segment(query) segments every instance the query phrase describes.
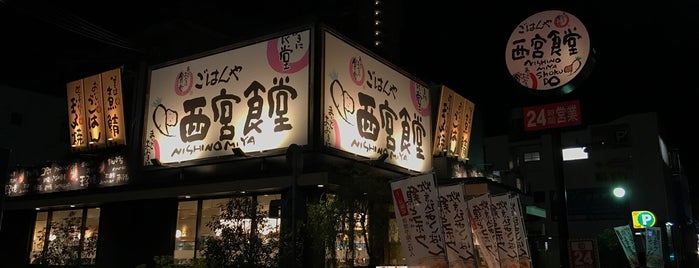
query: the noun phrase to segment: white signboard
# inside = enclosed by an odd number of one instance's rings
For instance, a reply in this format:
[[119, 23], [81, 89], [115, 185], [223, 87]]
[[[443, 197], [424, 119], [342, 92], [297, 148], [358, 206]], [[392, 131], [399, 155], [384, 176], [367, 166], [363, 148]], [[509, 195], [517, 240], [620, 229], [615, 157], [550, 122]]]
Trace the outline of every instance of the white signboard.
[[620, 226], [614, 227], [614, 230], [624, 251], [626, 256], [629, 261], [631, 267], [638, 267], [639, 263], [634, 240], [634, 234], [629, 225]]
[[645, 230], [646, 248], [646, 267], [653, 268], [659, 267], [660, 268], [664, 267], [664, 263], [662, 236], [662, 227], [650, 227]]
[[524, 223], [524, 215], [522, 212], [519, 195], [515, 194], [510, 194], [510, 199], [509, 204], [512, 210], [515, 214], [513, 220], [515, 237], [517, 242], [517, 246], [519, 263], [520, 268], [528, 268], [532, 267], [532, 261], [529, 246], [526, 230]]
[[491, 200], [489, 192], [467, 200], [469, 216], [473, 224], [475, 238], [478, 242], [478, 248], [480, 249], [481, 257], [489, 267], [500, 267], [498, 252], [497, 238], [495, 232], [495, 226]]
[[165, 67], [151, 70], [149, 95], [145, 113], [144, 154], [145, 165], [150, 164], [150, 159], [158, 159], [163, 163], [185, 161], [233, 154], [232, 148], [241, 148], [243, 152], [260, 151], [286, 147], [292, 144], [305, 145], [308, 139], [309, 97], [309, 54], [311, 50], [310, 29], [285, 35], [258, 43]]
[[427, 87], [412, 80], [347, 43], [328, 32], [324, 32], [323, 109], [323, 139], [326, 146], [374, 159], [385, 153], [388, 157], [385, 162], [419, 172], [426, 172], [432, 168], [432, 128], [429, 92]]
[[442, 224], [444, 231], [446, 249], [449, 265], [449, 267], [476, 268], [476, 257], [471, 226], [468, 216], [468, 212], [463, 185], [458, 184], [449, 186], [439, 186], [439, 200], [442, 216]]
[[533, 90], [549, 90], [562, 87], [579, 75], [587, 62], [591, 49], [589, 35], [583, 23], [573, 15], [564, 11], [556, 10], [548, 10], [532, 15], [516, 26], [508, 41], [505, 53], [507, 67], [513, 78], [522, 85]]
[[493, 209], [492, 213], [495, 233], [500, 261], [502, 267], [519, 267], [518, 253], [514, 221], [514, 212], [510, 203], [510, 199], [509, 194], [491, 195], [492, 209]]
[[407, 265], [423, 267], [446, 267], [446, 255], [444, 247], [444, 238], [437, 190], [433, 175], [427, 174], [396, 181], [391, 183], [395, 213], [403, 255]]

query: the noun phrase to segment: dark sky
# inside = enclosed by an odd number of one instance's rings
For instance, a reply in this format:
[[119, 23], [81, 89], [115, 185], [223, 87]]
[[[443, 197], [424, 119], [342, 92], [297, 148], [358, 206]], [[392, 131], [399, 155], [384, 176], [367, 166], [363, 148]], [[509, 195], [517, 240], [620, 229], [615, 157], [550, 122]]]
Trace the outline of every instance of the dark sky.
[[[694, 139], [693, 98], [699, 86], [695, 81], [699, 68], [694, 53], [699, 35], [699, 5], [697, 1], [673, 0], [658, 2], [633, 1], [633, 5], [616, 4], [608, 5], [609, 1], [488, 1], [476, 3], [457, 1], [401, 1], [400, 12], [398, 27], [400, 58], [395, 60], [396, 65], [424, 81], [445, 84], [474, 102], [485, 117], [486, 136], [506, 133], [510, 127], [510, 109], [574, 99], [580, 100], [584, 124], [605, 123], [628, 114], [644, 112], [657, 112], [666, 128], [668, 146], [679, 149], [685, 167], [692, 168], [698, 162], [693, 153], [699, 147]], [[63, 97], [66, 82], [148, 55], [150, 59], [162, 60], [175, 55], [186, 56], [229, 44], [233, 41], [255, 36], [259, 28], [297, 19], [312, 13], [333, 21], [352, 35], [353, 24], [361, 17], [354, 13], [363, 1], [328, 0], [282, 1], [261, 0], [248, 2], [232, 1], [225, 2], [181, 0], [144, 5], [143, 1], [127, 0], [100, 5], [90, 1], [0, 0], [0, 31], [3, 35], [3, 49], [0, 55], [0, 82], [13, 85], [24, 85]], [[562, 96], [544, 96], [535, 94], [516, 83], [510, 76], [505, 63], [505, 48], [510, 35], [517, 25], [529, 16], [544, 10], [562, 10], [574, 15], [586, 26], [594, 53], [595, 64], [587, 78], [581, 81], [574, 91]], [[176, 33], [192, 34], [192, 38], [184, 39]]]
[[[699, 67], [694, 61], [699, 37], [699, 6], [697, 2], [669, 0], [661, 2], [635, 2], [631, 5], [603, 5], [601, 1], [515, 1], [511, 2], [488, 1], [471, 8], [459, 7], [455, 4], [440, 3], [416, 5], [406, 15], [406, 33], [404, 41], [420, 40], [420, 45], [411, 46], [403, 59], [407, 69], [426, 80], [440, 81], [471, 99], [483, 110], [487, 117], [486, 127], [491, 133], [506, 132], [509, 126], [510, 109], [573, 99], [580, 100], [584, 124], [606, 123], [627, 114], [656, 111], [667, 131], [666, 141], [670, 147], [679, 148], [684, 166], [694, 168], [697, 158], [693, 154], [699, 148], [692, 132], [694, 96], [699, 87], [695, 77]], [[520, 86], [509, 75], [505, 62], [505, 48], [511, 33], [520, 22], [532, 15], [545, 10], [562, 10], [573, 14], [586, 26], [594, 53], [595, 63], [587, 79], [582, 80], [573, 92], [560, 96], [542, 96]]]

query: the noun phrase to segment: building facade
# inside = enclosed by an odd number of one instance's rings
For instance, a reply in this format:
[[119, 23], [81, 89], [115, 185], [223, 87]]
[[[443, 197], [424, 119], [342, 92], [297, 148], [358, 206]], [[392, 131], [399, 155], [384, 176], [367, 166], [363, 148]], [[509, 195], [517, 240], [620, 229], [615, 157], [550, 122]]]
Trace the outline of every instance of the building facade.
[[[605, 124], [530, 133], [513, 130], [515, 134], [486, 138], [484, 142], [485, 160], [504, 177], [524, 181], [533, 205], [545, 209], [546, 218], [532, 218], [527, 223], [529, 238], [533, 248], [539, 255], [534, 257], [542, 267], [556, 267], [561, 260], [559, 251], [562, 236], [571, 241], [595, 241], [594, 259], [604, 267], [628, 264], [612, 228], [625, 225], [634, 226], [634, 215], [641, 211], [649, 211], [655, 215], [655, 225], [663, 228], [665, 267], [684, 267], [696, 254], [696, 232], [693, 224], [687, 179], [681, 171], [679, 154], [667, 147], [657, 115], [653, 112], [625, 116]], [[635, 237], [639, 258], [643, 257], [642, 235], [643, 227], [637, 227]], [[626, 195], [622, 197], [615, 197], [612, 190], [618, 187], [625, 189]], [[577, 157], [569, 157], [568, 153], [575, 151], [581, 154]], [[556, 161], [556, 154], [562, 154], [562, 161]], [[571, 253], [570, 261], [576, 261]]]
[[[349, 216], [350, 226], [371, 225], [383, 239], [375, 244], [348, 242], [361, 240], [360, 227], [350, 228], [337, 241], [337, 259], [349, 266], [403, 263], [397, 240], [389, 238], [391, 217], [368, 216], [368, 211], [388, 212], [389, 180], [433, 172], [433, 114], [437, 105], [432, 93], [443, 88], [424, 83], [323, 25], [308, 24], [265, 35], [256, 39], [168, 62], [127, 70], [122, 66], [67, 83], [67, 99], [50, 100], [42, 111], [26, 111], [23, 106], [7, 106], [13, 115], [8, 135], [37, 134], [36, 140], [53, 139], [48, 133], [65, 131], [67, 138], [43, 147], [19, 147], [15, 142], [26, 142], [25, 136], [9, 137], [15, 143], [7, 145], [7, 178], [4, 182], [1, 230], [3, 263], [15, 268], [39, 264], [72, 265], [68, 260], [99, 267], [133, 267], [153, 264], [156, 257], [171, 256], [178, 264], [201, 258], [206, 238], [219, 235], [220, 229], [211, 224], [232, 197], [253, 200], [259, 205], [260, 214], [239, 223], [249, 229], [255, 221], [262, 239], [270, 239], [270, 234], [310, 239], [313, 229], [299, 227], [309, 223], [310, 208], [331, 195], [351, 189], [358, 202], [367, 206], [356, 215], [365, 214], [360, 221]], [[467, 160], [473, 108], [459, 110], [459, 118], [465, 118], [453, 134], [450, 154]], [[275, 254], [300, 256], [298, 261], [281, 262], [294, 267], [324, 266], [325, 254], [317, 255], [308, 247], [291, 247], [291, 252], [280, 250]], [[28, 126], [47, 120], [32, 117], [35, 113], [57, 115], [66, 123], [38, 131]], [[136, 79], [121, 79], [124, 73], [137, 73]], [[32, 124], [20, 124], [23, 113]], [[33, 162], [20, 156], [34, 153]], [[219, 219], [218, 224], [233, 224]]]

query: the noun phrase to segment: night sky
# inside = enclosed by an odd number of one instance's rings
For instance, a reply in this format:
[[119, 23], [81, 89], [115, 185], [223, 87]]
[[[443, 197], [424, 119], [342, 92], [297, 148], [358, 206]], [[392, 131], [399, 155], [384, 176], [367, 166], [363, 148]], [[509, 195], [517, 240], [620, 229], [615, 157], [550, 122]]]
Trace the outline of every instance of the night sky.
[[[511, 109], [570, 100], [580, 100], [584, 124], [606, 123], [628, 114], [656, 111], [666, 129], [668, 147], [678, 148], [691, 182], [696, 181], [697, 158], [693, 152], [699, 149], [694, 132], [694, 96], [699, 87], [695, 81], [699, 68], [695, 54], [699, 32], [699, 2], [674, 0], [658, 2], [633, 1], [633, 5], [607, 5], [602, 1], [488, 1], [476, 3], [453, 1], [404, 1], [401, 6], [398, 26], [400, 55], [395, 64], [425, 82], [443, 84], [459, 92], [474, 103], [484, 117], [485, 136], [506, 134], [510, 127]], [[248, 3], [180, 0], [145, 6], [143, 2], [129, 0], [116, 2], [102, 6], [89, 1], [72, 1], [64, 3], [42, 0], [0, 0], [0, 30], [3, 34], [3, 49], [0, 55], [0, 82], [63, 97], [66, 82], [143, 57], [160, 60], [177, 55], [186, 56], [225, 45], [232, 40], [255, 36], [257, 26], [265, 27], [314, 13], [333, 20], [339, 28], [350, 29], [361, 16], [355, 14], [359, 4], [352, 1], [252, 1]], [[505, 65], [505, 48], [510, 35], [518, 24], [529, 16], [544, 10], [563, 10], [577, 17], [585, 26], [589, 34], [595, 62], [587, 79], [582, 80], [573, 92], [552, 97], [536, 94], [514, 82]], [[198, 35], [184, 40], [175, 34], [185, 28]], [[158, 34], [164, 30], [170, 31], [168, 35]], [[207, 45], [196, 45], [199, 40]]]

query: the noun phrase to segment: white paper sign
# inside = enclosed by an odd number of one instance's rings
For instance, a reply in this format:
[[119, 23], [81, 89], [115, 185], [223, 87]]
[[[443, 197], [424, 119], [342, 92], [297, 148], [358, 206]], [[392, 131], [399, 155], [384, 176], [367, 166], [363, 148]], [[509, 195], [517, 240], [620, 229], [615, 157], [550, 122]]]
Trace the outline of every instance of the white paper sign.
[[400, 235], [399, 235], [404, 257], [406, 258], [406, 264], [410, 266], [433, 267], [446, 267], [446, 253], [444, 247], [444, 241], [437, 190], [433, 175], [429, 174], [412, 177], [391, 183], [396, 220]]
[[476, 257], [471, 226], [468, 216], [468, 208], [465, 199], [464, 189], [462, 184], [447, 186], [439, 186], [439, 202], [442, 214], [442, 223], [444, 231], [446, 248], [449, 265], [449, 267], [475, 267], [476, 263]]
[[492, 204], [490, 198], [490, 194], [487, 193], [482, 195], [474, 197], [467, 201], [469, 212], [469, 216], [473, 224], [474, 234], [479, 242], [478, 246], [482, 255], [482, 259], [484, 259], [488, 267], [500, 267], [500, 261], [499, 261], [494, 219], [492, 213]]
[[514, 267], [519, 267], [518, 253], [515, 229], [514, 220], [514, 212], [510, 203], [510, 198], [508, 194], [492, 195], [491, 197], [492, 207], [493, 209], [492, 214], [494, 222], [495, 233], [498, 249], [498, 255], [500, 259], [501, 267], [511, 268]]

